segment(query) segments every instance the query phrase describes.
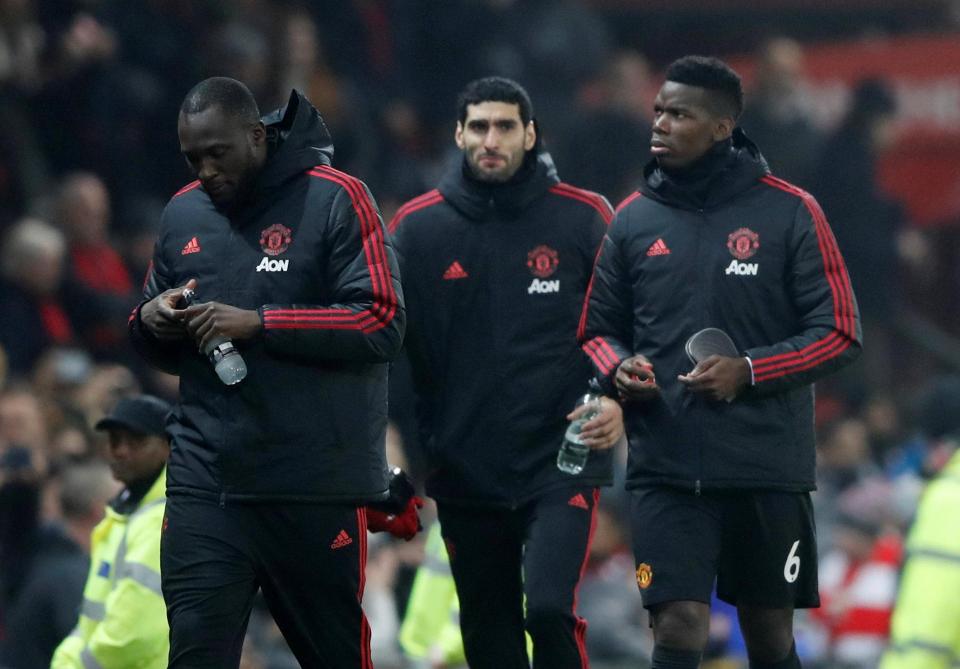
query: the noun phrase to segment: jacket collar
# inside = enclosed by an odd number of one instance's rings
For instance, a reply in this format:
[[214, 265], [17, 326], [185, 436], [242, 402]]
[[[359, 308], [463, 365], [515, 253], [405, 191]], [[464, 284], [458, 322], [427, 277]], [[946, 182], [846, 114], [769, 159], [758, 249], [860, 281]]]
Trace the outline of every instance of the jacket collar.
[[528, 152], [520, 169], [508, 182], [501, 184], [488, 184], [474, 178], [464, 158], [452, 164], [437, 187], [445, 199], [470, 219], [480, 220], [495, 216], [517, 217], [534, 199], [542, 196], [552, 186], [560, 182], [551, 156], [545, 151], [539, 151], [535, 148]]
[[644, 195], [670, 206], [687, 209], [709, 209], [725, 202], [751, 187], [763, 176], [769, 174], [769, 169], [765, 160], [757, 147], [740, 128], [736, 128], [730, 139], [718, 143], [698, 162], [682, 172], [674, 173], [663, 170], [655, 158], [644, 167], [641, 189]]
[[129, 516], [137, 510], [153, 502], [164, 498], [166, 489], [166, 466], [164, 466], [154, 478], [136, 482], [125, 488], [109, 503], [109, 510], [119, 515]]

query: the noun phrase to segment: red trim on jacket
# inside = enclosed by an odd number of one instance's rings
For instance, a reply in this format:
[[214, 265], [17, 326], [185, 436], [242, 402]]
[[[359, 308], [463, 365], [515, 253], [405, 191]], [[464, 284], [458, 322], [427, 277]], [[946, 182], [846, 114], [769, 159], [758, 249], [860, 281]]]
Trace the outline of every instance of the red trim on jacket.
[[182, 188], [173, 195], [171, 199], [175, 198], [184, 194], [200, 186], [201, 184], [200, 180], [195, 180]]
[[834, 237], [823, 212], [816, 201], [809, 193], [769, 174], [761, 179], [763, 183], [801, 198], [813, 218], [815, 231], [824, 265], [824, 273], [832, 292], [835, 330], [823, 338], [797, 351], [754, 360], [753, 366], [756, 383], [809, 369], [839, 355], [850, 346], [855, 337], [854, 298], [848, 275]]
[[596, 193], [575, 187], [565, 183], [559, 183], [549, 188], [549, 192], [583, 202], [595, 208], [601, 216], [608, 226], [613, 217], [613, 211], [606, 199]]
[[[577, 331], [577, 337], [579, 341], [583, 341], [585, 334], [590, 298], [594, 284], [596, 269], [603, 247], [603, 241], [596, 254], [591, 275], [584, 298], [583, 305]], [[643, 195], [638, 191], [627, 197], [616, 209], [615, 214], [617, 213], [632, 201]]]
[[635, 200], [643, 196], [643, 195], [640, 191], [636, 191], [625, 198], [615, 209], [615, 213], [618, 213], [628, 205]]
[[373, 296], [372, 308], [355, 313], [346, 309], [288, 309], [264, 310], [264, 329], [357, 329], [368, 334], [377, 331], [390, 323], [397, 309], [397, 297], [392, 284], [385, 248], [383, 230], [372, 204], [359, 180], [327, 166], [321, 166], [308, 171], [309, 175], [330, 181], [343, 187], [349, 196], [360, 223], [364, 252], [370, 277]]
[[433, 189], [405, 203], [399, 208], [388, 226], [388, 233], [394, 234], [399, 225], [409, 214], [432, 205], [442, 202], [444, 199], [438, 189]]
[[583, 344], [582, 348], [605, 376], [610, 374], [619, 364], [619, 360], [616, 354], [602, 337], [596, 337]]

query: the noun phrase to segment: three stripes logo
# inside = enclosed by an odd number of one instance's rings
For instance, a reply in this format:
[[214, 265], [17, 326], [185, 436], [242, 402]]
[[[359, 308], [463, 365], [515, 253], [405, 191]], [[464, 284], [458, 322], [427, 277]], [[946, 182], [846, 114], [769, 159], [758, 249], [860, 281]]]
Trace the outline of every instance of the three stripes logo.
[[469, 275], [458, 261], [454, 261], [447, 269], [444, 273], [442, 277], [445, 280], [455, 280], [467, 278]]
[[353, 543], [353, 539], [349, 536], [345, 530], [341, 530], [337, 536], [330, 545], [331, 550], [336, 550], [347, 546]]
[[186, 255], [200, 252], [201, 248], [198, 239], [195, 235], [183, 248], [180, 255]]
[[671, 252], [665, 243], [662, 238], [658, 238], [648, 249], [646, 253], [647, 256], [656, 256], [669, 255]]

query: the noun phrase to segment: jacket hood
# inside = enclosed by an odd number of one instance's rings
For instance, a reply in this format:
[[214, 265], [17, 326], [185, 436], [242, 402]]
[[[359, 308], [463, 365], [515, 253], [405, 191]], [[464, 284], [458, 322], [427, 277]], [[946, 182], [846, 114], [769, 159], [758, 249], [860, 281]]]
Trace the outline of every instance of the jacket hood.
[[444, 176], [438, 187], [445, 200], [469, 218], [477, 220], [493, 215], [516, 216], [532, 201], [547, 192], [549, 188], [560, 181], [553, 159], [548, 152], [534, 148], [528, 152], [521, 167], [509, 181], [501, 184], [491, 184], [479, 181], [472, 174], [464, 157], [453, 163]]
[[274, 188], [315, 165], [330, 165], [334, 150], [331, 136], [318, 110], [298, 90], [292, 90], [288, 104], [264, 116], [262, 120], [266, 126], [269, 156], [258, 181], [259, 190]]
[[655, 158], [644, 167], [640, 191], [646, 196], [673, 207], [688, 209], [709, 209], [725, 202], [751, 187], [762, 177], [770, 173], [767, 163], [757, 147], [740, 128], [735, 128], [731, 138], [716, 144], [703, 158], [690, 168], [680, 173], [671, 173], [662, 169]]

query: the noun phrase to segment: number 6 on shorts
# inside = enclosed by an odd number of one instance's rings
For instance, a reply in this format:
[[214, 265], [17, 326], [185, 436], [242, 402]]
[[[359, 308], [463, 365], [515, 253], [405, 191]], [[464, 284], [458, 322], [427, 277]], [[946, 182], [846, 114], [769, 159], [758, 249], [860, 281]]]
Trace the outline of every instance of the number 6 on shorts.
[[785, 580], [789, 583], [795, 582], [799, 575], [801, 562], [800, 558], [796, 553], [800, 543], [800, 540], [796, 540], [793, 544], [785, 562], [783, 573]]

